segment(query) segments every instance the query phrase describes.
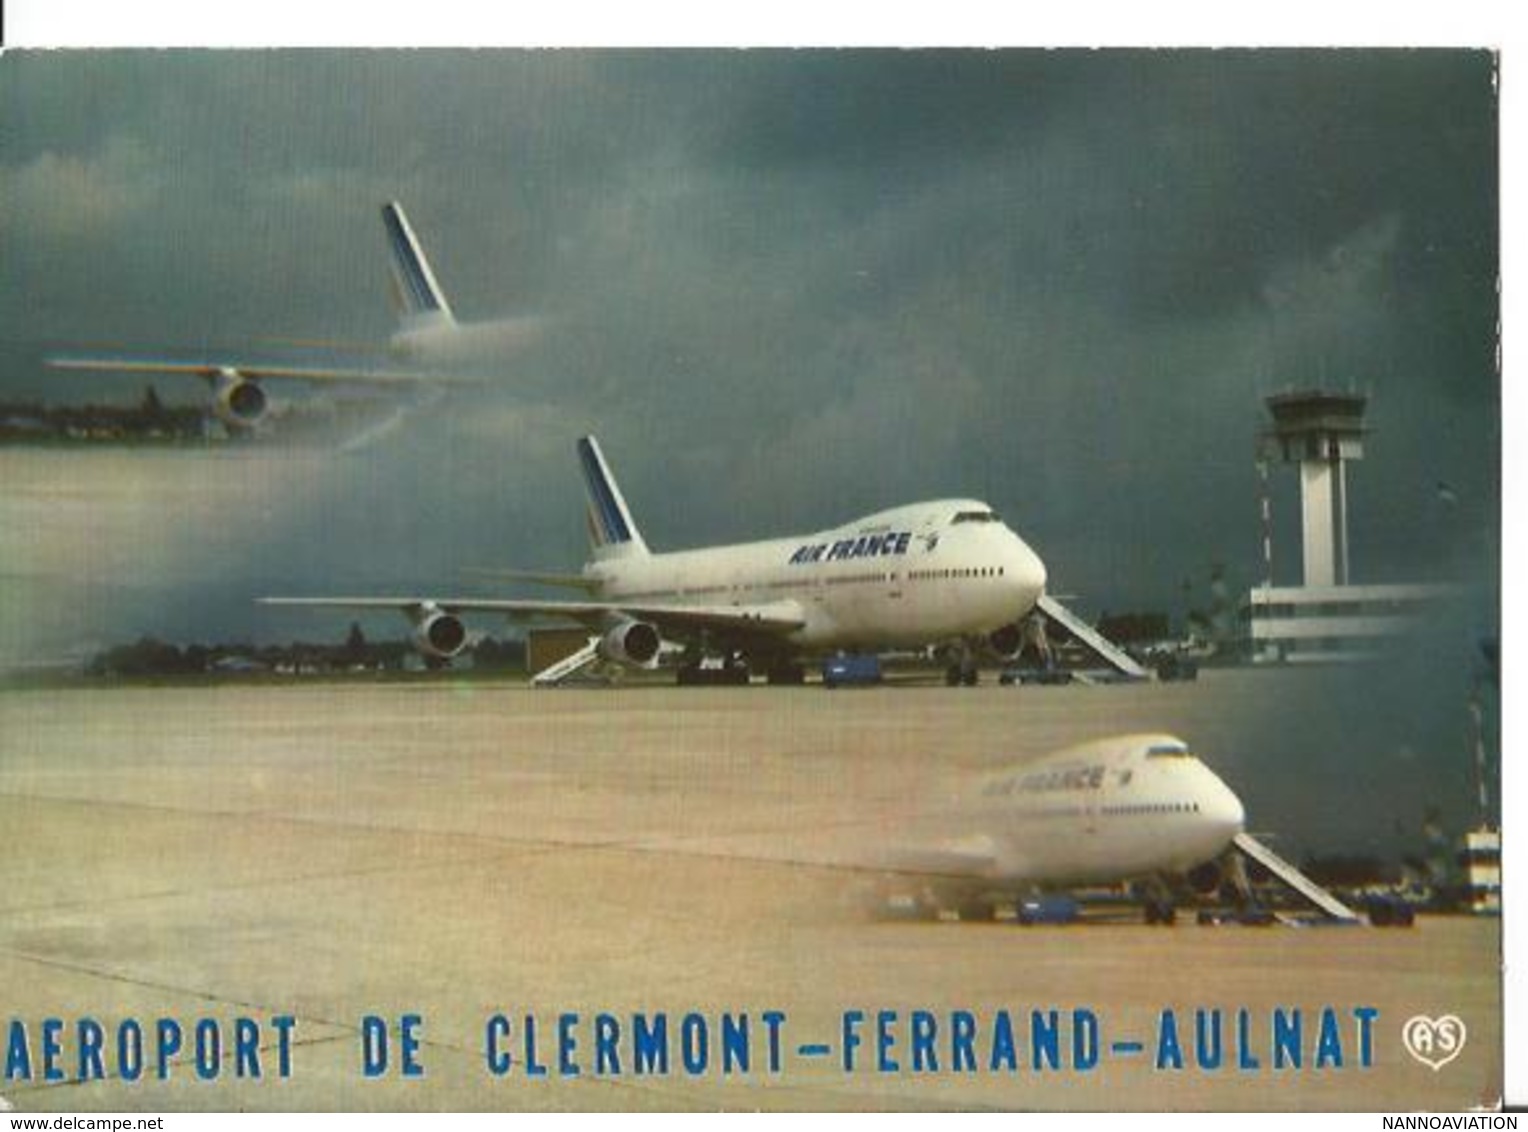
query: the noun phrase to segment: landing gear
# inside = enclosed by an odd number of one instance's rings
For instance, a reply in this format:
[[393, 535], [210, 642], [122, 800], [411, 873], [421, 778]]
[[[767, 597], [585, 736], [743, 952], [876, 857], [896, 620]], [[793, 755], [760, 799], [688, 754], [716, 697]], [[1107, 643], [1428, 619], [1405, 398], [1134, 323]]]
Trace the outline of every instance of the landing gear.
[[1163, 878], [1155, 877], [1144, 883], [1138, 891], [1143, 904], [1144, 922], [1149, 925], [1157, 925], [1172, 926], [1176, 923], [1177, 911], [1172, 889]]
[[979, 682], [979, 672], [977, 654], [979, 642], [963, 639], [947, 646], [943, 654], [950, 661], [945, 674], [945, 684], [950, 687], [976, 687]]
[[962, 686], [967, 687], [976, 687], [979, 683], [979, 670], [975, 657], [967, 650], [952, 664], [946, 669], [945, 680], [947, 686], [952, 687]]

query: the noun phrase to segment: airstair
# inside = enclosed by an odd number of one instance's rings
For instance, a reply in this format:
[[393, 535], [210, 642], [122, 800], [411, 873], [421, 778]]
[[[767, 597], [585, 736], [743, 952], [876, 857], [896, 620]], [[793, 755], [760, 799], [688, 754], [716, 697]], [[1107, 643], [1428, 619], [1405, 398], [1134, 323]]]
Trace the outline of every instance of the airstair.
[[1049, 618], [1059, 624], [1112, 667], [1124, 675], [1136, 679], [1149, 679], [1149, 674], [1135, 659], [1049, 595], [1042, 595], [1038, 600], [1038, 608]]
[[1360, 923], [1360, 916], [1329, 892], [1308, 878], [1295, 867], [1249, 834], [1242, 832], [1234, 838], [1233, 844], [1244, 855], [1261, 866], [1338, 923]]
[[599, 660], [598, 646], [601, 638], [592, 635], [585, 646], [536, 673], [531, 679], [531, 685], [538, 687], [552, 687], [560, 684], [585, 670]]

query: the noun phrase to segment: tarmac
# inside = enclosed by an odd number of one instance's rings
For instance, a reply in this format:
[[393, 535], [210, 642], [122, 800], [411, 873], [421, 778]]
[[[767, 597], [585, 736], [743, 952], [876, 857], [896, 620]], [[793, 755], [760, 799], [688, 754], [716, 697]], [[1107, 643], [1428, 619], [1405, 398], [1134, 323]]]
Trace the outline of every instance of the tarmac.
[[[1157, 728], [1183, 734], [1240, 790], [1236, 768], [1217, 763], [1235, 706], [1255, 697], [1232, 674], [1195, 684], [1097, 688], [903, 688], [826, 692], [818, 688], [541, 690], [467, 679], [395, 684], [304, 682], [0, 691], [0, 827], [5, 833], [5, 884], [0, 893], [0, 981], [7, 1046], [0, 1096], [18, 1111], [700, 1109], [1448, 1109], [1497, 1104], [1502, 1093], [1500, 924], [1494, 920], [1425, 916], [1408, 929], [1091, 925], [1022, 928], [1008, 923], [892, 922], [865, 914], [865, 874], [834, 862], [840, 851], [895, 833], [898, 810], [968, 772], [1108, 732]], [[1407, 1053], [1402, 1028], [1422, 1017], [1414, 1038], [1438, 1069]], [[1450, 1015], [1468, 1032], [1463, 1046], [1443, 1032]]]

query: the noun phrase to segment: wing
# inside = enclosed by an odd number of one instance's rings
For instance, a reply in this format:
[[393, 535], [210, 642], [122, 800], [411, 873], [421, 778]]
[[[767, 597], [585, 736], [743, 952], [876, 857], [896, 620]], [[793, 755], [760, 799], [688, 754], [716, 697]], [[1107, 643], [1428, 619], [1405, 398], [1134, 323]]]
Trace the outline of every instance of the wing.
[[361, 609], [393, 609], [408, 615], [429, 607], [452, 613], [477, 612], [500, 613], [519, 620], [546, 618], [569, 620], [592, 626], [600, 626], [614, 619], [627, 618], [650, 622], [666, 635], [682, 637], [708, 630], [776, 636], [783, 636], [802, 628], [806, 623], [800, 606], [793, 601], [747, 605], [704, 605], [654, 604], [588, 601], [548, 601], [509, 599], [429, 599], [414, 597], [361, 597], [347, 598], [270, 597], [258, 599], [260, 604]]
[[979, 835], [954, 841], [932, 842], [926, 845], [905, 845], [886, 850], [878, 857], [878, 863], [888, 871], [921, 875], [966, 878], [989, 877], [996, 871], [999, 861], [996, 847], [989, 838]]
[[604, 584], [600, 578], [584, 574], [493, 568], [469, 567], [462, 570], [462, 574], [498, 581], [524, 582], [540, 585], [581, 590], [591, 592]]
[[100, 357], [54, 357], [46, 360], [52, 368], [131, 374], [150, 373], [181, 374], [212, 380], [224, 376], [256, 380], [270, 379], [363, 386], [408, 387], [441, 384], [482, 384], [485, 378], [393, 371], [255, 364], [235, 362], [200, 362]]

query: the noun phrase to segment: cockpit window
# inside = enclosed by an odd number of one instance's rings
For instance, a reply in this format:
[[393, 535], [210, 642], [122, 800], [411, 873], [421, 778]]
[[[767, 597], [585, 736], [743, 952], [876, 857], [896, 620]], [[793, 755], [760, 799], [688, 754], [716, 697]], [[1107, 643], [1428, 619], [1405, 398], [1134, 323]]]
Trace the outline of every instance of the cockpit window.
[[1152, 758], [1170, 757], [1187, 758], [1193, 757], [1187, 746], [1181, 743], [1161, 743], [1148, 746], [1145, 757]]
[[999, 522], [999, 517], [994, 511], [962, 511], [956, 513], [952, 521], [952, 525], [968, 522]]

